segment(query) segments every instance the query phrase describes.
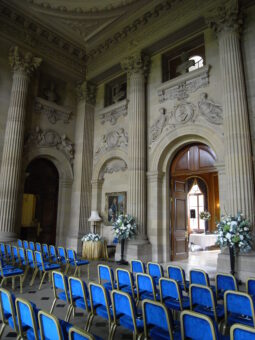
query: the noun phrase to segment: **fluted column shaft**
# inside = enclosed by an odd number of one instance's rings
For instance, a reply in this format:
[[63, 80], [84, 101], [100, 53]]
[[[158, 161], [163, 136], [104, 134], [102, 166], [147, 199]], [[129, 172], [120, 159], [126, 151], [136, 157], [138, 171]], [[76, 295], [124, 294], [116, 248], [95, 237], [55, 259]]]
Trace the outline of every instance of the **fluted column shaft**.
[[129, 102], [128, 106], [129, 128], [129, 141], [128, 145], [129, 167], [129, 192], [127, 206], [128, 204], [128, 213], [135, 217], [139, 234], [142, 239], [147, 237], [146, 232], [146, 123], [145, 100], [145, 72], [147, 68], [148, 61], [144, 57], [139, 54], [128, 58], [125, 62], [124, 67], [128, 72], [129, 78]]
[[226, 10], [224, 20], [222, 20], [222, 12], [220, 22], [216, 23], [215, 27], [217, 28], [219, 44], [220, 64], [221, 68], [223, 97], [224, 123], [225, 149], [225, 163], [228, 195], [228, 213], [233, 214], [241, 212], [248, 218], [254, 221], [254, 185], [252, 171], [252, 159], [251, 144], [249, 126], [249, 121], [245, 88], [244, 76], [239, 37], [239, 21], [238, 9], [234, 9]]
[[24, 129], [26, 110], [26, 103], [29, 81], [29, 75], [32, 70], [39, 65], [40, 61], [38, 58], [34, 58], [29, 54], [21, 55], [17, 48], [12, 51], [11, 59], [11, 63], [14, 69], [12, 86], [6, 126], [0, 175], [0, 239], [3, 241], [7, 241], [15, 238], [16, 235], [15, 230], [16, 215], [17, 209], [19, 188], [21, 175], [22, 158], [24, 135]]

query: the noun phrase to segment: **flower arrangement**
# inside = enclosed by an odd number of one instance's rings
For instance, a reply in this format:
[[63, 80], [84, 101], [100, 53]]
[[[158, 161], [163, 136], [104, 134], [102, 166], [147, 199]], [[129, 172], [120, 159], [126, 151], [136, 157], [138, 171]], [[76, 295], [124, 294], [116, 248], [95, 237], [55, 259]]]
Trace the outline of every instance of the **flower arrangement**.
[[133, 217], [130, 215], [119, 215], [117, 221], [116, 220], [113, 224], [113, 230], [115, 234], [115, 236], [118, 240], [119, 241], [128, 239], [133, 238], [136, 234], [136, 225], [134, 217]]
[[220, 221], [217, 225], [217, 230], [218, 238], [216, 243], [221, 247], [228, 247], [233, 249], [235, 254], [239, 251], [243, 253], [246, 253], [250, 251], [252, 247], [251, 224], [248, 220], [245, 219], [241, 213], [238, 213], [237, 216], [223, 216]]
[[102, 241], [102, 237], [98, 234], [93, 233], [89, 233], [89, 234], [84, 235], [81, 240], [83, 242], [90, 241], [95, 242]]
[[200, 219], [205, 220], [205, 221], [210, 220], [211, 216], [210, 212], [206, 211], [201, 211], [199, 215]]

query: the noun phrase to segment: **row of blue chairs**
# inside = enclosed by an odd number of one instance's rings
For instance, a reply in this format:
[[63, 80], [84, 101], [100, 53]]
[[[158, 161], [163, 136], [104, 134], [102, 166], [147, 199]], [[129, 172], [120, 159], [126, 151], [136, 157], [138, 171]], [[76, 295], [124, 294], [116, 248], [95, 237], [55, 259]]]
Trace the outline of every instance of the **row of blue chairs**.
[[0, 288], [0, 306], [2, 321], [2, 325], [0, 331], [0, 338], [2, 337], [6, 326], [9, 326], [17, 335], [17, 339], [29, 339], [37, 340], [41, 339], [54, 340], [62, 340], [66, 339], [81, 340], [93, 340], [100, 339], [85, 331], [72, 326], [71, 324], [59, 319], [55, 316], [37, 308], [35, 304], [25, 299], [17, 297], [17, 298], [6, 289]]

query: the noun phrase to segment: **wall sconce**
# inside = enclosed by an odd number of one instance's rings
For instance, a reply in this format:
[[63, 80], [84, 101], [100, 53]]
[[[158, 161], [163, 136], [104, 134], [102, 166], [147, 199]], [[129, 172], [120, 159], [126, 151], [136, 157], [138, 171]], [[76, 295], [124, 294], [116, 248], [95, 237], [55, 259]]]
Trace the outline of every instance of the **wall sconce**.
[[99, 215], [98, 211], [91, 211], [91, 215], [88, 220], [90, 222], [92, 222], [93, 229], [93, 233], [95, 233], [96, 229], [96, 223], [102, 221], [101, 217]]

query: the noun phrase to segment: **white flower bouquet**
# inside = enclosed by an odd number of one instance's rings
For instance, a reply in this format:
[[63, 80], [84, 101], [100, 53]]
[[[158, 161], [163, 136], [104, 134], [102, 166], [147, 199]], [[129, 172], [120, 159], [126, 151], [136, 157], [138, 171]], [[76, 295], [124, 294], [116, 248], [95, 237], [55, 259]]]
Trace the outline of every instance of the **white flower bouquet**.
[[81, 240], [83, 242], [90, 241], [95, 242], [102, 241], [102, 237], [98, 234], [90, 233], [85, 235], [84, 235]]
[[115, 236], [118, 240], [119, 241], [128, 239], [133, 238], [136, 234], [136, 225], [134, 217], [133, 217], [130, 215], [120, 215], [117, 220], [117, 221], [112, 224], [113, 226], [113, 230], [115, 234]]
[[200, 219], [205, 220], [205, 221], [210, 220], [211, 216], [210, 212], [206, 211], [201, 211], [199, 215]]
[[235, 253], [239, 251], [243, 253], [247, 253], [252, 249], [252, 245], [251, 224], [248, 220], [245, 219], [241, 213], [238, 213], [237, 216], [223, 216], [220, 221], [217, 225], [217, 232], [218, 236], [217, 243], [220, 247], [232, 247]]

